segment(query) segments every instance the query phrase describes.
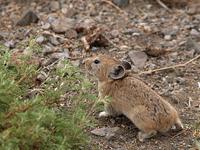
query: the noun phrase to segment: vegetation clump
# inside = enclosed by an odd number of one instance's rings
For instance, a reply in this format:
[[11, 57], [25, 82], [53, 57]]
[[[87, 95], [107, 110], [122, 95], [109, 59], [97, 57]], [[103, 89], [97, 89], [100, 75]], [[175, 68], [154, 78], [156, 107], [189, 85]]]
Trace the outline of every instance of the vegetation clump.
[[91, 88], [91, 84], [82, 75], [79, 70], [66, 61], [62, 61], [63, 67], [61, 68], [55, 68], [50, 71], [47, 79], [38, 86], [36, 83], [36, 78], [41, 68], [39, 68], [35, 65], [29, 63], [31, 59], [23, 56], [19, 58], [20, 63], [11, 63], [11, 54], [1, 45], [0, 62], [0, 150], [25, 149], [25, 150], [34, 149], [42, 149], [40, 150], [51, 149], [67, 150], [74, 149], [83, 149], [87, 146], [89, 139], [84, 130], [90, 123], [87, 110], [89, 105], [87, 100], [95, 99], [94, 95], [89, 95], [87, 91]]

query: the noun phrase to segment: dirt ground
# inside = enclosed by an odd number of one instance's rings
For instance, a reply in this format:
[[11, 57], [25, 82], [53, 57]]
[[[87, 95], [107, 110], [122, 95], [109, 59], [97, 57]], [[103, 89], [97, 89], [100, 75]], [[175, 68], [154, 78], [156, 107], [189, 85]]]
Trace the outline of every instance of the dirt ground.
[[[65, 17], [72, 18], [76, 21], [88, 19], [94, 21], [96, 26], [104, 28], [103, 34], [108, 40], [108, 46], [102, 47], [95, 46], [90, 49], [90, 52], [86, 52], [86, 56], [92, 53], [107, 53], [121, 59], [125, 59], [131, 62], [130, 51], [142, 51], [148, 54], [144, 66], [137, 68], [132, 61], [133, 71], [135, 74], [145, 71], [184, 63], [194, 58], [200, 54], [200, 10], [198, 6], [200, 6], [200, 2], [196, 1], [186, 3], [182, 2], [174, 4], [173, 2], [167, 3], [172, 12], [168, 11], [152, 0], [132, 0], [128, 6], [119, 9], [106, 2], [91, 0], [60, 0], [60, 7], [49, 6], [51, 1], [16, 1], [0, 0], [0, 42], [8, 47], [13, 51], [18, 50], [22, 50], [21, 45], [25, 42], [32, 36], [44, 36], [44, 31], [48, 31], [48, 34], [55, 36], [62, 36], [67, 42], [57, 42], [50, 40], [41, 44], [44, 48], [47, 44], [54, 52], [64, 48], [69, 49], [70, 61], [76, 65], [79, 65], [79, 58], [82, 59], [85, 52], [81, 39], [81, 34], [75, 35], [71, 38], [66, 37], [66, 34], [59, 33], [54, 33], [53, 28], [42, 27], [46, 23], [53, 18]], [[159, 135], [142, 143], [136, 138], [138, 130], [129, 120], [122, 116], [114, 118], [97, 119], [98, 128], [105, 127], [118, 127], [120, 128], [113, 138], [109, 139], [102, 137], [93, 135], [89, 132], [94, 128], [89, 129], [88, 133], [91, 137], [91, 150], [96, 148], [103, 150], [195, 150], [195, 139], [200, 138], [200, 134], [195, 132], [195, 125], [200, 117], [200, 59], [197, 59], [184, 66], [155, 72], [150, 74], [141, 74], [139, 77], [172, 104], [176, 107], [179, 112], [185, 128], [182, 132], [170, 132], [165, 135]], [[40, 19], [38, 23], [26, 26], [17, 26], [16, 23], [23, 13], [29, 9], [33, 9]], [[45, 57], [42, 59], [49, 59], [49, 57]], [[97, 116], [98, 111], [93, 114]]]

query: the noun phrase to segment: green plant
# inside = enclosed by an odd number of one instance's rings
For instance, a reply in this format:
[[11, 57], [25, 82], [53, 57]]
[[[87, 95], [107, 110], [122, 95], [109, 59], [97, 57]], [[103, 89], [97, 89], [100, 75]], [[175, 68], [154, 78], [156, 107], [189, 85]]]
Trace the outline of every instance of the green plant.
[[[10, 53], [6, 52], [0, 55], [0, 149], [4, 150], [21, 149], [39, 149], [43, 150], [47, 149], [58, 150], [82, 149], [86, 148], [89, 142], [89, 139], [87, 135], [84, 131], [85, 128], [92, 124], [87, 111], [91, 105], [96, 99], [95, 95], [90, 94], [91, 83], [86, 79], [82, 75], [79, 70], [66, 61], [63, 62], [64, 67], [51, 70], [47, 79], [39, 86], [35, 86], [35, 78], [39, 71], [35, 65], [29, 63], [29, 58], [24, 59], [24, 57], [21, 58], [21, 64], [10, 64]], [[26, 96], [29, 91], [36, 89], [37, 88], [39, 92], [28, 98]]]

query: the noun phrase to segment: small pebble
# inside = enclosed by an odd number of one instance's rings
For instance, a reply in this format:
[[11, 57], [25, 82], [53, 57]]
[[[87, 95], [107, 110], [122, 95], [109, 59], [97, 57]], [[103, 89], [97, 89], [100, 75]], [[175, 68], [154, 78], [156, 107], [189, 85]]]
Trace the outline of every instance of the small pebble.
[[40, 37], [36, 38], [36, 41], [38, 44], [42, 44], [45, 40], [44, 36], [38, 36]]
[[165, 35], [164, 38], [165, 40], [170, 41], [172, 39], [171, 35]]
[[191, 35], [196, 36], [200, 36], [200, 31], [199, 33], [196, 29], [192, 29], [190, 33]]

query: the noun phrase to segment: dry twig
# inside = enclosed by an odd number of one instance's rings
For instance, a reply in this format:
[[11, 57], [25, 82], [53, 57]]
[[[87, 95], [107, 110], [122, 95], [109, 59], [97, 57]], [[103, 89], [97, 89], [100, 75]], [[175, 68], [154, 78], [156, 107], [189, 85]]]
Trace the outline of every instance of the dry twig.
[[171, 12], [171, 8], [170, 10], [161, 0], [156, 0], [159, 5], [168, 11]]
[[170, 138], [173, 139], [178, 136], [186, 132], [187, 130], [188, 129], [183, 129], [183, 130], [179, 132]]
[[125, 14], [126, 15], [128, 14], [119, 7], [110, 1], [108, 0], [103, 0], [101, 1], [110, 5], [119, 11], [119, 12]]
[[140, 71], [139, 75], [144, 74], [150, 74], [155, 72], [160, 71], [171, 69], [173, 69], [179, 67], [184, 67], [190, 63], [200, 58], [200, 55], [197, 55], [197, 56], [190, 60], [182, 64], [179, 64], [175, 65], [162, 68], [152, 70], [141, 72]]

